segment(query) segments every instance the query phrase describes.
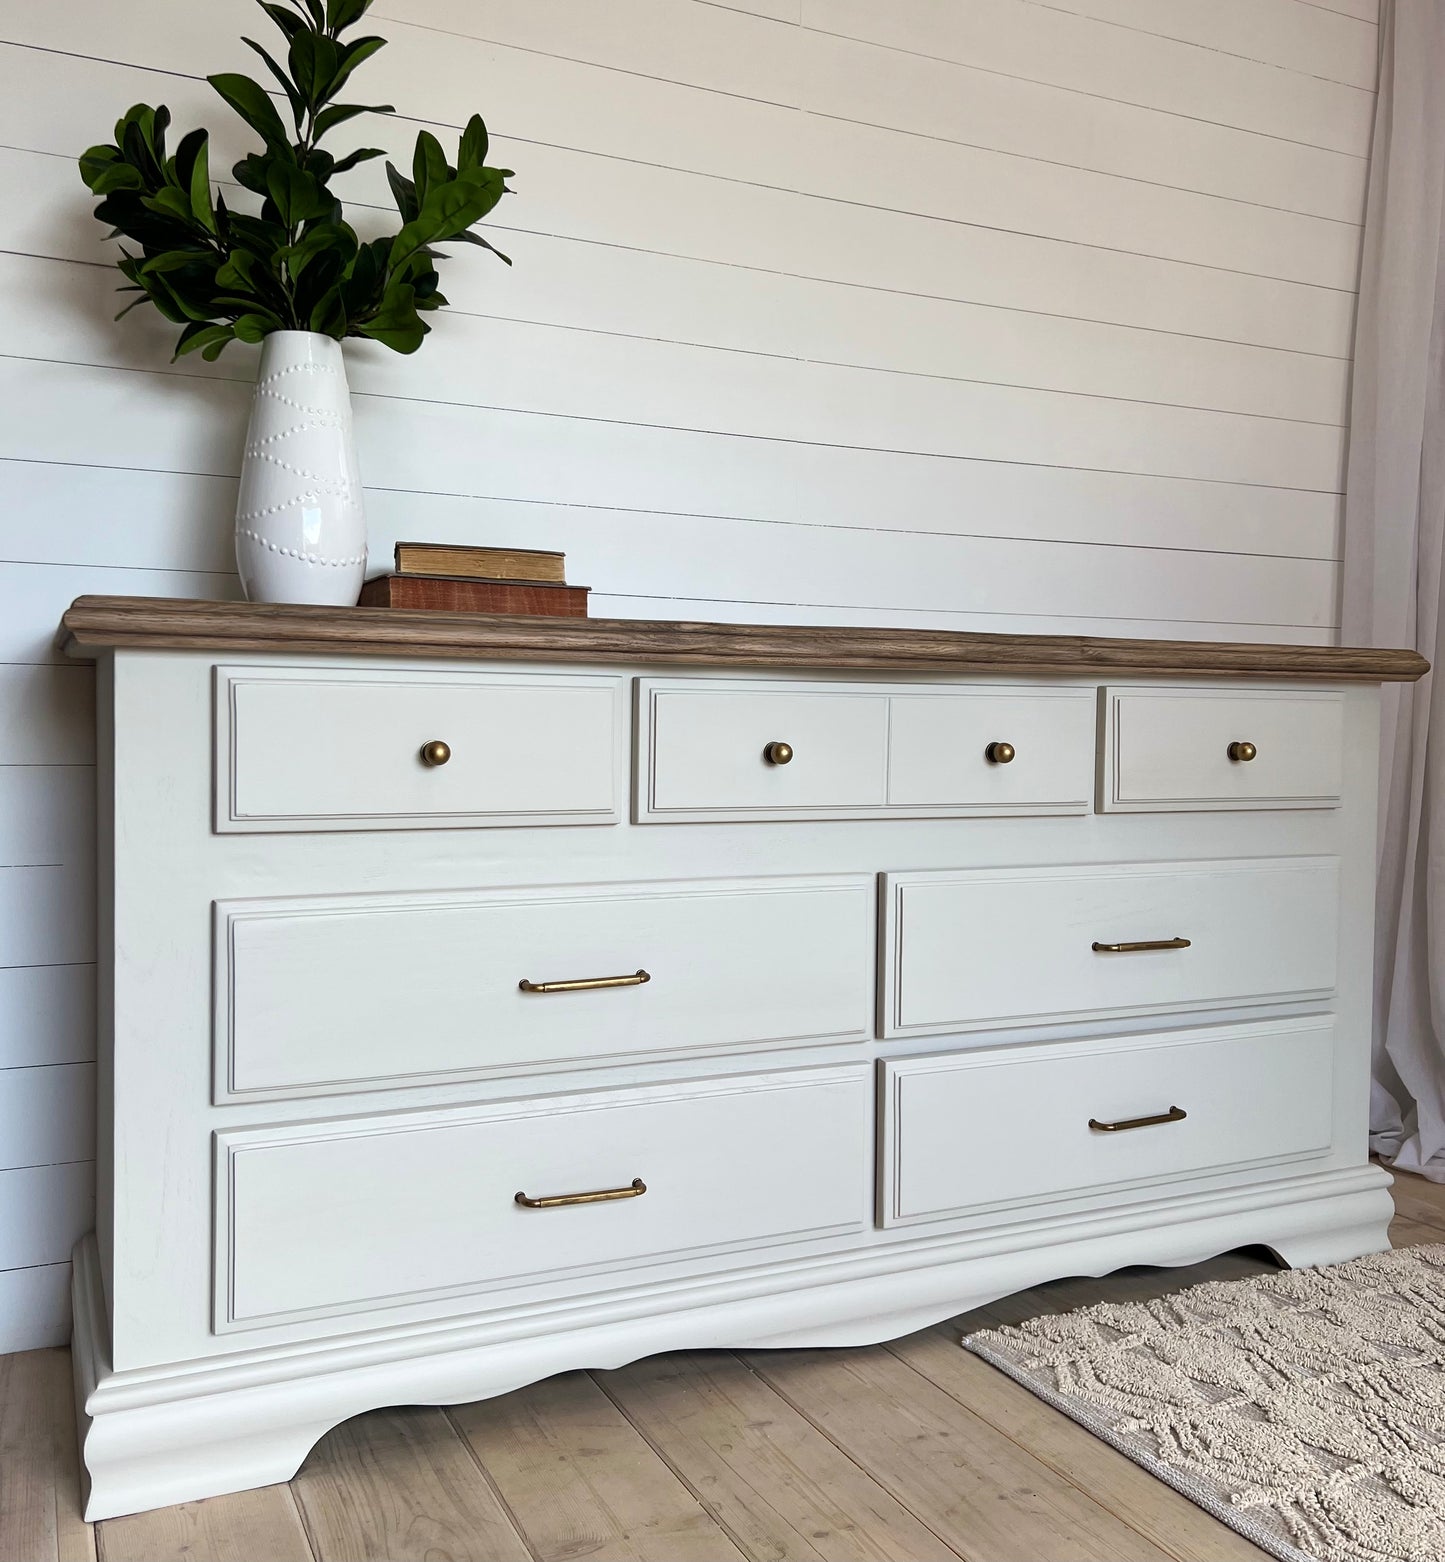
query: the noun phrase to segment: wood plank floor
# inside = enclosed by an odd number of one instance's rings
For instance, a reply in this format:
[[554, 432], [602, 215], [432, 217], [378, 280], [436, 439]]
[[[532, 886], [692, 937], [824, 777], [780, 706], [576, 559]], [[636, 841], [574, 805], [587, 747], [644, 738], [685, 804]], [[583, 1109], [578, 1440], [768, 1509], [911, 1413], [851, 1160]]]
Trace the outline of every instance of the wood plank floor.
[[[647, 1359], [619, 1370], [571, 1373], [501, 1398], [451, 1409], [395, 1408], [358, 1416], [331, 1431], [291, 1483], [87, 1526], [79, 1517], [67, 1352], [53, 1349], [0, 1358], [0, 1562], [645, 1562], [948, 1562], [1228, 1562], [1265, 1555], [957, 1344], [961, 1326], [1006, 1322], [1103, 1300], [1163, 1293], [1202, 1279], [1236, 1278], [1270, 1267], [1262, 1257], [1233, 1253], [1187, 1270], [1125, 1270], [1104, 1278], [1052, 1282], [884, 1346], [852, 1350], [683, 1353]], [[1445, 1189], [1405, 1174], [1397, 1178], [1394, 1245], [1445, 1241]]]

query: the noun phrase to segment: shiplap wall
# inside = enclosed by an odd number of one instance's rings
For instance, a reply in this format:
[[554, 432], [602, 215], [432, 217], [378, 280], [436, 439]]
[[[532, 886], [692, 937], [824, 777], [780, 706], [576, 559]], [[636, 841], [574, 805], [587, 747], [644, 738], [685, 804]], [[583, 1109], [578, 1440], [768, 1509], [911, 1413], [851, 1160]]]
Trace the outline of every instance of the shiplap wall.
[[[455, 128], [480, 108], [519, 191], [495, 214], [513, 271], [470, 249], [446, 266], [452, 308], [417, 358], [348, 346], [375, 561], [399, 535], [563, 548], [599, 614], [922, 625], [1326, 642], [1334, 638], [1348, 361], [1376, 53], [1375, 0], [377, 0], [373, 16], [392, 44], [363, 71], [361, 98], [396, 102], [400, 121], [360, 121], [366, 141], [403, 150], [419, 123]], [[200, 78], [256, 64], [237, 38], [269, 25], [245, 0], [0, 0], [0, 458], [7, 489], [0, 515], [0, 1351], [63, 1338], [67, 1251], [90, 1217], [93, 1020], [91, 674], [52, 653], [56, 618], [78, 592], [234, 595], [229, 524], [253, 355], [234, 348], [216, 365], [167, 365], [171, 329], [138, 314], [112, 325], [114, 282], [72, 160], [133, 101], [167, 101], [181, 124], [208, 123], [224, 170], [245, 137]], [[365, 225], [383, 221], [384, 182], [375, 164], [349, 177]]]

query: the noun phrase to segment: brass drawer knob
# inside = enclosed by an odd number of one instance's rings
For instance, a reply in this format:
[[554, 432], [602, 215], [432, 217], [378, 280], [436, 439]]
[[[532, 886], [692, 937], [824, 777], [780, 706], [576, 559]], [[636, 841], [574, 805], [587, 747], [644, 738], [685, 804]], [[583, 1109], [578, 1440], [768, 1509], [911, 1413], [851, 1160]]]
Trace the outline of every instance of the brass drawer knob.
[[1231, 761], [1240, 762], [1249, 762], [1256, 758], [1258, 751], [1256, 745], [1247, 741], [1237, 741], [1229, 743], [1227, 751], [1228, 757]]
[[1012, 762], [1016, 756], [1015, 746], [1005, 741], [996, 741], [988, 744], [985, 750], [985, 759], [992, 764], [1007, 764]]
[[794, 756], [794, 751], [791, 745], [783, 741], [773, 741], [766, 745], [763, 752], [765, 760], [769, 763], [775, 765], [785, 765], [791, 762]]
[[420, 750], [420, 757], [424, 764], [430, 767], [438, 767], [446, 764], [451, 756], [451, 750], [448, 744], [441, 740], [433, 740], [424, 744]]

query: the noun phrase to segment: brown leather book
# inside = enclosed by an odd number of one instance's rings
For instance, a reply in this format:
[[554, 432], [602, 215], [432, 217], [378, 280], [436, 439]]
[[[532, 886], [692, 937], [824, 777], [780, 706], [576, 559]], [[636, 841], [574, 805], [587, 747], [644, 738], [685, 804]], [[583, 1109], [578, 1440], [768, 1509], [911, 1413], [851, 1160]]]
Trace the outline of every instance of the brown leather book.
[[358, 606], [422, 610], [551, 616], [587, 617], [589, 587], [554, 584], [391, 574], [374, 578], [363, 584]]
[[559, 584], [565, 583], [565, 554], [553, 551], [409, 542], [398, 542], [395, 547], [395, 569], [398, 574], [503, 581], [520, 581]]

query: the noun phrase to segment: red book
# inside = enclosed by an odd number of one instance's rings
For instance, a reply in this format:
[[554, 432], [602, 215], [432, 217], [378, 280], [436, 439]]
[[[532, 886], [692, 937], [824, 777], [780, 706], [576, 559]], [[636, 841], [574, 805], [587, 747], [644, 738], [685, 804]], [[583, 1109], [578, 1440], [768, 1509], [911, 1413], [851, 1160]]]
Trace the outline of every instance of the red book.
[[358, 606], [421, 610], [550, 616], [587, 617], [589, 587], [556, 584], [391, 574], [367, 580], [361, 590]]

